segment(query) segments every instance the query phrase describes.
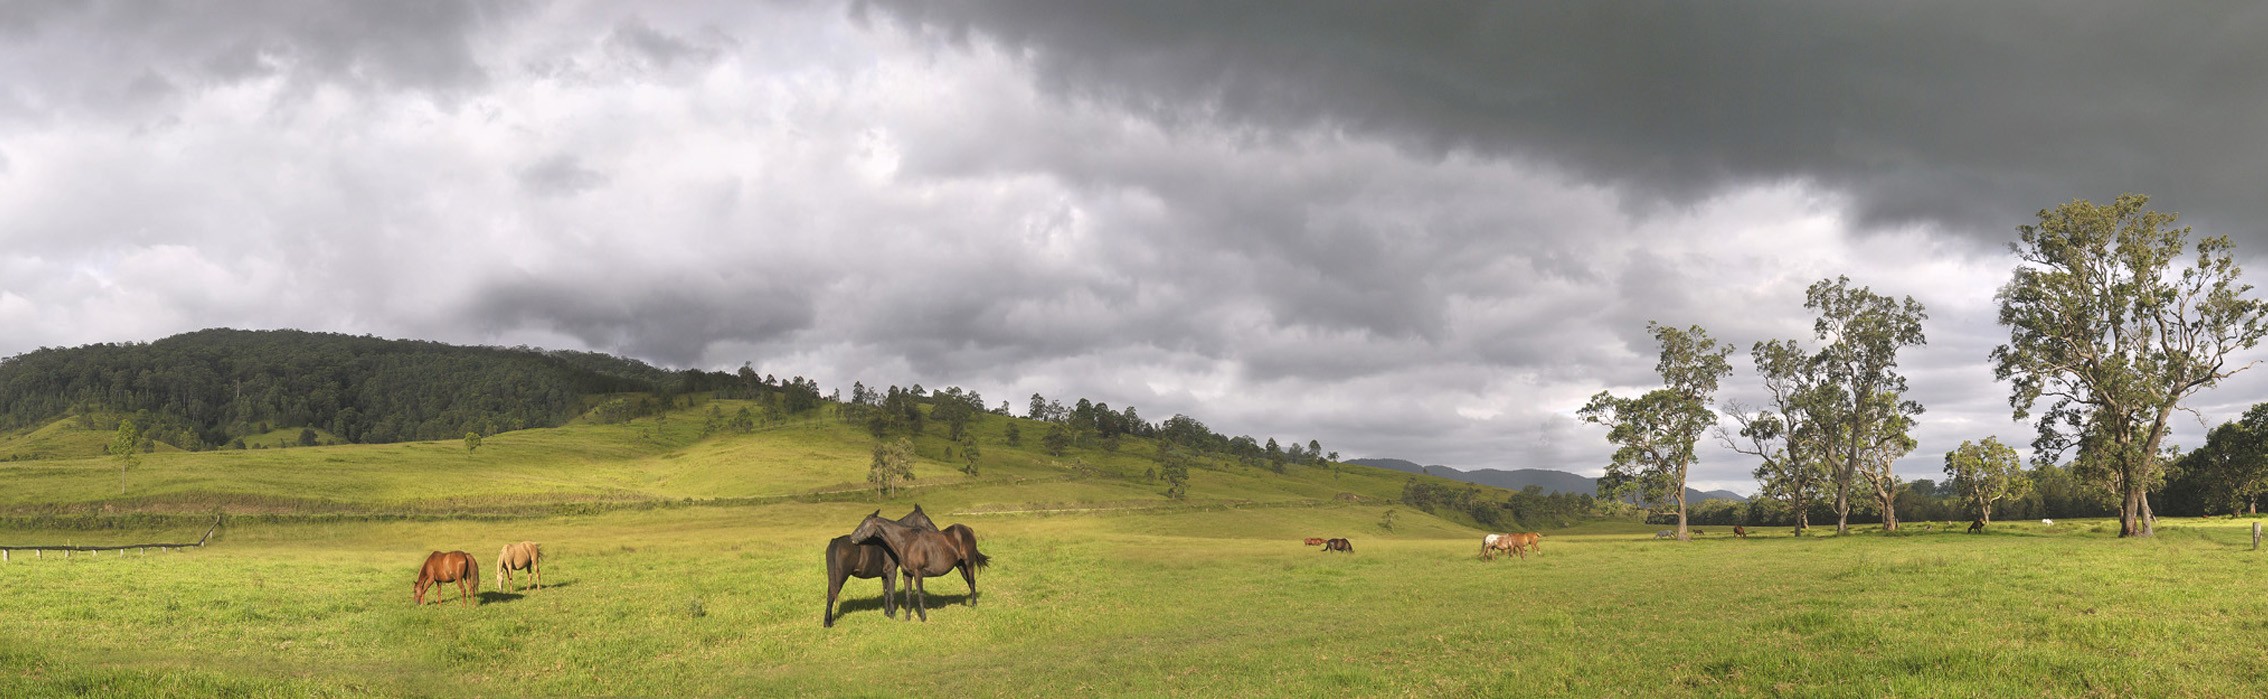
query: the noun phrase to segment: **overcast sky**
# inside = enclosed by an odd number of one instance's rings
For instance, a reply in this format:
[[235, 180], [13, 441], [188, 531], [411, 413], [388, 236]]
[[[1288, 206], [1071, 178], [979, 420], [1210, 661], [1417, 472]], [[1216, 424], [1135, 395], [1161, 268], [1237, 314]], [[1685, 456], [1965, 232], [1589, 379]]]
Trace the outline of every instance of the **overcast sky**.
[[[1701, 326], [1739, 348], [1725, 398], [1757, 401], [1749, 344], [1811, 335], [1802, 289], [1832, 275], [1926, 304], [1928, 344], [1901, 357], [1926, 414], [1904, 476], [1938, 478], [1944, 451], [1987, 434], [2026, 444], [1986, 357], [2008, 334], [1994, 323], [1993, 293], [2014, 266], [2005, 245], [2043, 207], [2140, 191], [2202, 234], [2233, 236], [2255, 282], [2268, 271], [2268, 6], [2138, 3], [1737, 3], [1084, 2], [646, 3], [240, 1], [0, 3], [0, 357], [46, 346], [149, 340], [205, 327], [284, 328], [622, 353], [661, 365], [813, 376], [823, 385], [960, 385], [1021, 407], [1031, 393], [1135, 406], [1151, 421], [1186, 412], [1224, 433], [1322, 442], [1328, 451], [1471, 468], [1549, 467], [1596, 476], [1610, 451], [1602, 429], [1573, 419], [1593, 392], [1639, 393], [1657, 382], [1647, 321]], [[2265, 369], [2196, 400], [2178, 442], [2268, 396]], [[1710, 446], [1692, 484], [1753, 492], [1745, 458]]]

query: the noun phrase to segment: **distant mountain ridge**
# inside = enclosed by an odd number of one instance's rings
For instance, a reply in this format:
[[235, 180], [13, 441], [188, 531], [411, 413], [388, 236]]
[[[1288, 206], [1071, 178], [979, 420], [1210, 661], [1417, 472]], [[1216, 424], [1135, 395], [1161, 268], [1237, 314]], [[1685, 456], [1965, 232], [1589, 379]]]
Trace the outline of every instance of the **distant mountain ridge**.
[[[1515, 490], [1523, 489], [1530, 485], [1541, 486], [1546, 493], [1566, 492], [1597, 495], [1597, 479], [1555, 470], [1525, 468], [1512, 470], [1480, 469], [1468, 471], [1437, 465], [1422, 465], [1402, 459], [1386, 458], [1349, 459], [1347, 463], [1448, 478], [1454, 480]], [[1747, 497], [1727, 490], [1701, 491], [1689, 487], [1686, 494], [1689, 504], [1708, 499], [1720, 499], [1746, 503]]]

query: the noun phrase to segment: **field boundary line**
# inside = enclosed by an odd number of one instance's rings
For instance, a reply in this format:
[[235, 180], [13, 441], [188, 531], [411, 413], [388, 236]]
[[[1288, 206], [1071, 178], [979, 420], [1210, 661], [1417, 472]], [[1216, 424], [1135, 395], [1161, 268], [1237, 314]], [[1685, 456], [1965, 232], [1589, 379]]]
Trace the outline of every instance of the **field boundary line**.
[[16, 551], [63, 551], [67, 552], [82, 551], [89, 552], [135, 550], [154, 548], [166, 550], [185, 548], [202, 548], [207, 544], [222, 522], [225, 515], [217, 515], [206, 533], [195, 543], [150, 543], [102, 546], [52, 545], [16, 545], [0, 546], [0, 562], [6, 561], [9, 553]]

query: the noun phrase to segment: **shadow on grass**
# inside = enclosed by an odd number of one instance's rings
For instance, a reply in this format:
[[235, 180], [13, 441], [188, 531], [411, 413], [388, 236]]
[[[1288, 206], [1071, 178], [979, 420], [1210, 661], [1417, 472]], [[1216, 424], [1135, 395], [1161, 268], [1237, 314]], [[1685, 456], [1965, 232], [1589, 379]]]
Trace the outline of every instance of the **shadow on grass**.
[[543, 590], [567, 587], [573, 586], [574, 580], [556, 583], [548, 583], [539, 588], [533, 588], [521, 587], [512, 592], [494, 591], [485, 591], [477, 594], [478, 602], [484, 605], [517, 601], [528, 597], [530, 593], [540, 594]]
[[[884, 609], [884, 603], [880, 594], [871, 597], [857, 598], [839, 598], [836, 607], [836, 617], [841, 618], [855, 612], [878, 611]], [[942, 607], [958, 605], [966, 605], [970, 597], [966, 592], [959, 594], [943, 594], [931, 593], [926, 596], [928, 609], [934, 610]], [[904, 607], [900, 604], [899, 611], [904, 612]], [[899, 599], [904, 599], [902, 590]]]

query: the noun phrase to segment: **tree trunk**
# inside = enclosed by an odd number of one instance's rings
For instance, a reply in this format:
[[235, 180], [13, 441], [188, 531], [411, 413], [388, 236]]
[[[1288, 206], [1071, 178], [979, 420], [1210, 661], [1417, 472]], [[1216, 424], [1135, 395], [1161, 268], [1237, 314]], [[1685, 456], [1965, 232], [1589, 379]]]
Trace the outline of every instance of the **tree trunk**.
[[2120, 538], [2141, 536], [2136, 517], [2138, 509], [2135, 496], [2135, 489], [2131, 486], [2125, 486], [2120, 509]]
[[1677, 514], [1678, 520], [1676, 536], [1678, 541], [1690, 541], [1690, 536], [1688, 532], [1688, 519], [1683, 481], [1681, 477], [1675, 487], [1675, 499], [1677, 506]]
[[1837, 515], [1836, 534], [1841, 535], [1847, 534], [1850, 503], [1848, 495], [1849, 487], [1849, 474], [1847, 472], [1838, 475], [1836, 482], [1837, 490], [1834, 506]]
[[2154, 513], [2150, 505], [2146, 489], [2141, 489], [2137, 496], [2140, 504], [2140, 518], [2142, 530], [2141, 536], [2148, 537], [2154, 536], [2154, 528], [2155, 520]]

